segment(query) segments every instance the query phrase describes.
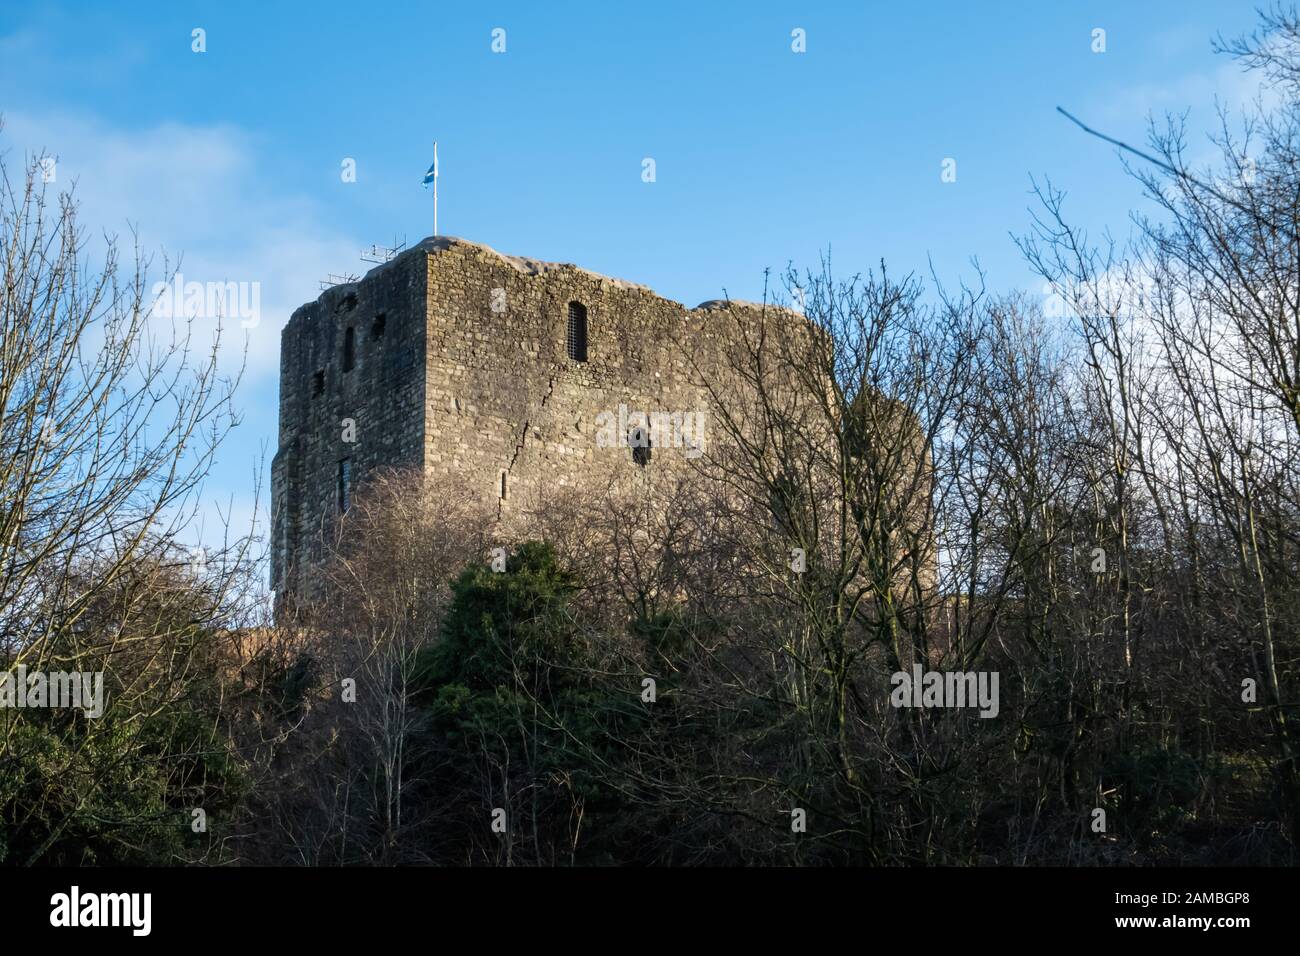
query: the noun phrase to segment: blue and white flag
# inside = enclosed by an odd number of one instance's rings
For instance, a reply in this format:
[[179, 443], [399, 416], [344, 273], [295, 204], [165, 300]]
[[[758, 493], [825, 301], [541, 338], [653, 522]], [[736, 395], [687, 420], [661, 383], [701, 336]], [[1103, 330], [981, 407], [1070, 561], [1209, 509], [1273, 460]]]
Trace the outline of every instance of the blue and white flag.
[[434, 146], [434, 155], [433, 162], [424, 176], [422, 182], [423, 185], [428, 185], [436, 180], [438, 173], [437, 144], [435, 141]]

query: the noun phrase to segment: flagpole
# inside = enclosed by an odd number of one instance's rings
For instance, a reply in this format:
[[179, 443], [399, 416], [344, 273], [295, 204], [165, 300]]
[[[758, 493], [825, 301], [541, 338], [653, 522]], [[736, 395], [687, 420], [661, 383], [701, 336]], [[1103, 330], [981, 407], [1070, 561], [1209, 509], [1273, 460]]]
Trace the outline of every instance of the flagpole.
[[433, 201], [434, 205], [433, 220], [433, 234], [436, 239], [438, 233], [437, 213], [438, 199], [438, 187], [437, 180], [438, 176], [437, 163], [437, 142], [434, 140], [434, 167], [433, 190]]

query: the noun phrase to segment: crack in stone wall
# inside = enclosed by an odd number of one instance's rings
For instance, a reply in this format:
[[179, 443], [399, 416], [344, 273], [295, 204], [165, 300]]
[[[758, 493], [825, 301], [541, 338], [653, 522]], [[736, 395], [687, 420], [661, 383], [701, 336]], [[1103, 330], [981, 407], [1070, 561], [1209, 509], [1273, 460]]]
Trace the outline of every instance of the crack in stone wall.
[[[568, 265], [504, 256], [480, 244], [442, 237], [422, 243], [354, 283], [331, 288], [295, 312], [281, 334], [280, 441], [272, 466], [273, 512], [277, 517], [273, 585], [278, 593], [309, 592], [315, 575], [314, 540], [337, 519], [340, 462], [346, 458], [358, 488], [374, 468], [420, 469], [429, 489], [448, 488], [495, 508], [501, 538], [527, 535], [530, 517], [554, 495], [598, 493], [612, 482], [669, 482], [690, 476], [689, 461], [675, 449], [657, 449], [650, 465], [639, 467], [622, 446], [604, 447], [597, 440], [601, 413], [616, 416], [624, 404], [630, 411], [707, 412], [712, 400], [700, 374], [721, 386], [716, 374], [728, 345], [718, 309], [731, 308], [745, 321], [759, 321], [761, 306], [709, 302], [690, 310], [641, 286]], [[576, 361], [567, 354], [568, 303], [583, 303], [588, 315], [588, 360]], [[341, 349], [348, 326], [355, 329], [356, 366], [344, 373]], [[340, 441], [340, 422], [355, 419], [357, 442]], [[386, 315], [381, 338], [372, 334], [378, 314]], [[505, 462], [506, 497], [499, 492]]]

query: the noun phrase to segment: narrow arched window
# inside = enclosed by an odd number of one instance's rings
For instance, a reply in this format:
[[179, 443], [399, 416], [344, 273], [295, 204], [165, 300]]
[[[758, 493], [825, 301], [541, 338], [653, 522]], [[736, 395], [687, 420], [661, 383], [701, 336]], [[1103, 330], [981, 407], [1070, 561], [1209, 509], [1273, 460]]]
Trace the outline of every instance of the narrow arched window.
[[587, 308], [582, 304], [574, 301], [569, 303], [568, 310], [567, 341], [567, 351], [570, 359], [580, 362], [587, 362], [588, 350], [587, 344], [588, 336]]
[[345, 331], [343, 347], [343, 372], [348, 372], [352, 370], [355, 364], [355, 329], [350, 326]]
[[801, 486], [794, 472], [784, 468], [769, 488], [769, 501], [774, 527], [781, 533], [792, 535], [796, 532], [796, 517], [800, 500]]
[[632, 427], [629, 431], [628, 441], [632, 451], [632, 458], [635, 464], [643, 468], [650, 462], [652, 453], [652, 445], [649, 429], [640, 425]]

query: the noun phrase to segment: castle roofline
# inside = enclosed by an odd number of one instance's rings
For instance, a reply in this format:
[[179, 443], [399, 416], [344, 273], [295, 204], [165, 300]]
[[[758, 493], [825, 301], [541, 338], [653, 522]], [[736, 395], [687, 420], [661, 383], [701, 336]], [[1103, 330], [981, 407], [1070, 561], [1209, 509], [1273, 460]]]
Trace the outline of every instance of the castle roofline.
[[426, 238], [387, 262], [370, 269], [359, 281], [364, 281], [410, 255], [436, 253], [458, 246], [472, 247], [500, 260], [520, 272], [529, 275], [538, 275], [566, 269], [571, 269], [614, 285], [620, 288], [634, 289], [656, 294], [646, 286], [594, 272], [570, 263], [558, 263], [527, 257], [504, 254], [486, 244], [451, 236], [437, 236]]
[[[642, 291], [662, 300], [681, 306], [686, 311], [704, 311], [737, 307], [761, 310], [791, 311], [771, 303], [764, 304], [735, 299], [710, 299], [688, 310], [684, 304], [660, 295], [645, 285], [595, 272], [573, 264], [547, 261], [530, 257], [507, 255], [486, 244], [451, 236], [426, 237], [389, 261], [373, 267], [358, 282], [367, 280], [410, 255], [434, 254], [459, 246], [471, 247], [500, 260], [521, 273], [535, 276], [563, 270], [572, 270], [613, 285], [618, 288]], [[344, 283], [327, 290], [323, 295], [348, 288], [358, 283]]]

